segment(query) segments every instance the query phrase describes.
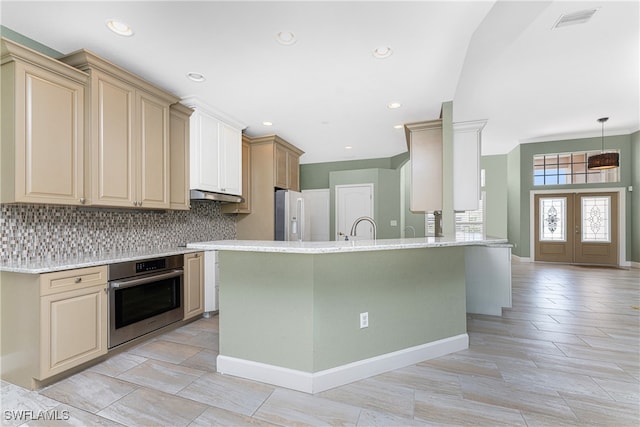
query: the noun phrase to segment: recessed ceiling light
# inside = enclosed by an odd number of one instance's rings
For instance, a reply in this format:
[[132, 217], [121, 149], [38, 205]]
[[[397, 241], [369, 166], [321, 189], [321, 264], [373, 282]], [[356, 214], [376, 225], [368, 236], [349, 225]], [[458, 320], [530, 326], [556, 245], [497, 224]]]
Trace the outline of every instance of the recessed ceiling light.
[[390, 103], [386, 106], [390, 109], [395, 109], [400, 108], [402, 104], [398, 102], [393, 102], [391, 103]]
[[348, 150], [352, 149], [354, 147], [350, 146], [345, 146], [344, 148]]
[[195, 82], [204, 82], [206, 79], [204, 75], [200, 73], [196, 72], [190, 72], [185, 76], [191, 80]]
[[292, 32], [285, 31], [281, 32], [278, 32], [275, 37], [278, 42], [283, 45], [292, 45], [296, 43], [297, 39], [294, 33]]
[[393, 50], [390, 47], [386, 46], [382, 46], [374, 49], [372, 53], [374, 57], [380, 59], [384, 59], [389, 57], [393, 54]]
[[106, 21], [106, 26], [113, 32], [119, 35], [128, 37], [134, 35], [132, 28], [127, 24], [121, 21], [114, 19], [110, 19]]
[[268, 121], [264, 121], [261, 123], [265, 126], [272, 126], [273, 124], [272, 122]]
[[404, 125], [402, 124], [397, 124], [399, 125], [395, 125], [394, 128], [395, 129], [403, 129], [404, 127]]

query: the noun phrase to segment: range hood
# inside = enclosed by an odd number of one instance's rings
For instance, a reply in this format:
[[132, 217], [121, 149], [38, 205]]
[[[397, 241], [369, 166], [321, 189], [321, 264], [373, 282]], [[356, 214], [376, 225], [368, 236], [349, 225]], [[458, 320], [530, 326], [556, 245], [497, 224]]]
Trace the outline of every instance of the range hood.
[[240, 196], [228, 194], [221, 193], [211, 192], [200, 190], [190, 189], [190, 200], [206, 200], [222, 202], [231, 203], [244, 203], [244, 198]]

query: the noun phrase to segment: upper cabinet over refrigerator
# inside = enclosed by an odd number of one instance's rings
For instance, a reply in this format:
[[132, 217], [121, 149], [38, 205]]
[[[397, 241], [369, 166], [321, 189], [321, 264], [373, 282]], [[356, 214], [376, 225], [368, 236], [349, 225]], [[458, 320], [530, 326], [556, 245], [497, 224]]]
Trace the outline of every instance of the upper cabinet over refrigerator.
[[190, 119], [190, 146], [191, 150], [190, 159], [190, 189], [208, 192], [238, 195], [242, 195], [242, 129], [246, 126], [227, 117], [195, 98], [182, 99], [182, 103], [195, 110]]

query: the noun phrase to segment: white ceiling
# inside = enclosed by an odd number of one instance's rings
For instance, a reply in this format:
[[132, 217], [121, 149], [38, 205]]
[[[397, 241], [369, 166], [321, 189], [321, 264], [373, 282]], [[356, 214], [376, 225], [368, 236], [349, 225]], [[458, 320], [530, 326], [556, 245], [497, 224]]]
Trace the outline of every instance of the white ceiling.
[[[8, 28], [65, 54], [85, 47], [181, 97], [195, 96], [247, 126], [246, 133], [252, 136], [276, 133], [305, 151], [301, 163], [387, 157], [407, 151], [403, 131], [393, 125], [438, 118], [442, 102], [454, 101], [454, 121], [488, 119], [483, 135], [483, 155], [507, 153], [519, 143], [600, 135], [599, 117], [608, 116], [605, 134], [628, 133], [639, 130], [640, 65], [639, 1], [614, 2], [542, 1], [412, 1], [298, 2], [244, 1], [125, 1], [40, 2], [3, 0], [0, 5], [0, 23]], [[551, 30], [560, 15], [591, 8], [599, 8], [589, 23]], [[110, 33], [104, 21], [116, 17], [132, 26], [136, 35], [127, 38]], [[279, 45], [274, 36], [281, 31], [295, 32], [298, 42], [289, 46]], [[394, 53], [387, 59], [375, 59], [371, 52], [378, 46], [390, 46]], [[187, 72], [200, 72], [208, 79], [201, 84], [186, 79]], [[386, 108], [389, 102], [400, 102], [403, 107], [393, 110]], [[270, 121], [274, 126], [266, 127], [261, 122]]]

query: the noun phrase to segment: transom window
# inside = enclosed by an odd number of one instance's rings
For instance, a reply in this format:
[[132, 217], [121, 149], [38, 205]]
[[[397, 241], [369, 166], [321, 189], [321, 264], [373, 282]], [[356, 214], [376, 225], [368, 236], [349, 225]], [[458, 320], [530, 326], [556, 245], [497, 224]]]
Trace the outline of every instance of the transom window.
[[[588, 170], [587, 166], [588, 158], [593, 155], [600, 154], [600, 151], [542, 154], [533, 156], [533, 186], [540, 186], [574, 184], [605, 183], [620, 181], [619, 172], [619, 168], [604, 170]], [[608, 152], [619, 152], [619, 150], [608, 150]]]

